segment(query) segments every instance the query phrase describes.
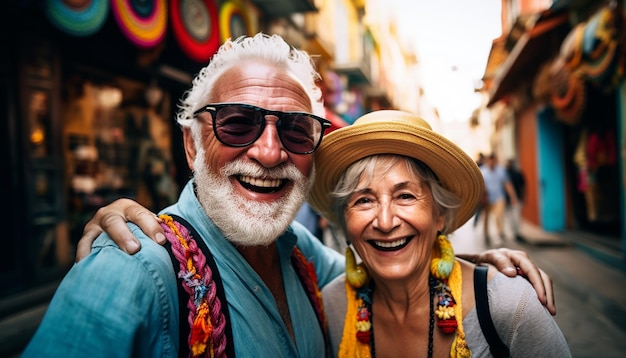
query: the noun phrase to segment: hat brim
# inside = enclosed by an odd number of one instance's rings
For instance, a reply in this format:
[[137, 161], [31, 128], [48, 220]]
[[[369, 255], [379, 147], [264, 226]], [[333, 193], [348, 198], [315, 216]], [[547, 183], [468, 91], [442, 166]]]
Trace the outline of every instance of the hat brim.
[[446, 138], [429, 129], [410, 123], [390, 120], [351, 125], [334, 131], [324, 138], [315, 155], [316, 176], [309, 199], [311, 206], [331, 221], [337, 223], [337, 219], [331, 211], [331, 194], [344, 171], [353, 163], [368, 156], [379, 154], [396, 154], [414, 158], [423, 162], [435, 173], [443, 186], [460, 197], [462, 201], [453, 224], [449, 232], [456, 230], [473, 216], [480, 201], [484, 188], [484, 181], [477, 165], [461, 148]]

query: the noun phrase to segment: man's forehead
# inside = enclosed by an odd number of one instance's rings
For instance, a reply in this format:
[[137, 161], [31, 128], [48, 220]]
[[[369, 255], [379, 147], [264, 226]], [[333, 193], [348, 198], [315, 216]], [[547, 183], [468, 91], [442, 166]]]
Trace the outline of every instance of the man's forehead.
[[226, 70], [223, 74], [218, 77], [214, 83], [213, 91], [209, 95], [212, 102], [237, 102], [262, 105], [257, 100], [270, 104], [274, 103], [282, 105], [293, 106], [301, 110], [303, 106], [307, 111], [312, 110], [311, 98], [301, 83], [287, 69], [255, 62], [246, 64]]

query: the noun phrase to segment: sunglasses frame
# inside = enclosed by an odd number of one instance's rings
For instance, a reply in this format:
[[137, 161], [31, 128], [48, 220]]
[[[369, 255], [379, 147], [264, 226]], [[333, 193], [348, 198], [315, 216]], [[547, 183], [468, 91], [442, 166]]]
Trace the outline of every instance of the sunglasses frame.
[[[326, 130], [331, 127], [331, 122], [326, 119], [307, 112], [291, 112], [275, 111], [252, 105], [240, 103], [215, 103], [208, 104], [193, 112], [193, 117], [195, 118], [202, 113], [207, 112], [211, 114], [212, 118], [212, 126], [215, 137], [224, 145], [232, 147], [245, 147], [254, 143], [262, 134], [265, 128], [267, 122], [266, 118], [269, 114], [278, 118], [277, 124], [278, 136], [284, 148], [288, 151], [295, 154], [311, 154], [318, 148], [321, 143]], [[218, 112], [222, 109], [234, 106], [241, 107], [251, 109], [262, 115], [262, 121], [259, 130], [254, 139], [248, 142], [240, 144], [227, 143], [218, 135], [216, 117]], [[321, 126], [320, 137], [314, 148], [305, 152], [297, 152], [288, 148], [283, 141], [280, 124], [284, 115], [297, 115], [309, 117], [319, 122]]]

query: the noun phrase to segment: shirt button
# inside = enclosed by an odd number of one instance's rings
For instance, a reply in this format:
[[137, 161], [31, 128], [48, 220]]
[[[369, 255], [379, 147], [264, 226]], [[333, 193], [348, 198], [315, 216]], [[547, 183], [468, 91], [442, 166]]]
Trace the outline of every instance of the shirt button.
[[253, 289], [255, 293], [259, 293], [261, 289], [260, 286], [257, 285], [253, 287], [255, 288]]

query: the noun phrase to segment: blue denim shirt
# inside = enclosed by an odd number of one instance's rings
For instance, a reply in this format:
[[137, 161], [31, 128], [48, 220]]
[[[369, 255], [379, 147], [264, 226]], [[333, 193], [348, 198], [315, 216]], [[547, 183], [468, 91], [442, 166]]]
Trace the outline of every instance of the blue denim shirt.
[[[61, 283], [35, 335], [25, 350], [23, 357], [176, 357], [178, 349], [178, 310], [177, 283], [169, 255], [164, 248], [154, 243], [134, 225], [129, 223], [129, 227], [142, 244], [142, 249], [133, 256], [123, 253], [105, 233], [94, 242], [92, 253], [73, 267]], [[205, 213], [196, 198], [190, 181], [184, 189], [177, 203], [162, 211], [182, 216], [193, 225], [212, 252], [224, 284], [233, 331], [233, 338], [236, 355], [242, 357], [324, 357], [324, 341], [315, 313], [291, 263], [291, 252], [296, 243], [307, 259], [315, 263], [320, 288], [344, 271], [344, 258], [335, 251], [325, 246], [301, 225], [294, 222], [277, 243], [280, 256], [282, 271], [296, 342], [292, 341], [269, 289], [233, 246], [222, 235]]]

